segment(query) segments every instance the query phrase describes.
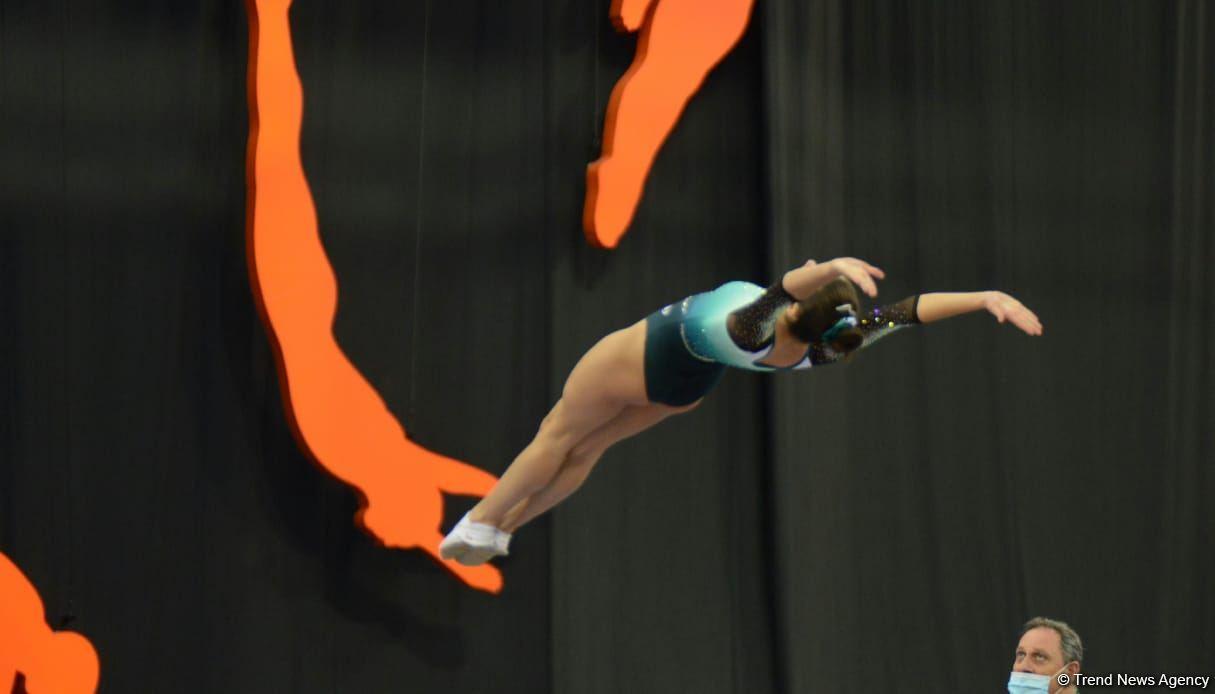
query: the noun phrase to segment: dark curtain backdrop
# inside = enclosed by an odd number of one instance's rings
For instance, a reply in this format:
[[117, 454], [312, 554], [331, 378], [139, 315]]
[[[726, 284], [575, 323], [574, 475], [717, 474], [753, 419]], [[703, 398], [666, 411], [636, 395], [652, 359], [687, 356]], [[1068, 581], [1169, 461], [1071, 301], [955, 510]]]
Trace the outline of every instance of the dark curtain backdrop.
[[1169, 320], [1169, 370], [1160, 374], [1167, 378], [1168, 390], [1164, 409], [1167, 422], [1162, 473], [1161, 567], [1154, 597], [1158, 607], [1157, 624], [1159, 660], [1198, 670], [1211, 670], [1215, 657], [1215, 539], [1215, 431], [1215, 330], [1211, 318], [1215, 311], [1215, 171], [1215, 49], [1215, 7], [1200, 0], [1188, 0], [1177, 5], [1174, 19], [1177, 30], [1171, 50], [1175, 75], [1169, 84], [1172, 109], [1168, 237]]
[[778, 534], [779, 619], [790, 691], [998, 691], [1011, 662], [1018, 624], [1031, 615], [1046, 615], [1072, 622], [1087, 643], [1086, 672], [1209, 672], [1215, 668], [1212, 543], [1212, 340], [1211, 8], [1203, 3], [1015, 2], [984, 3], [773, 2], [763, 16], [774, 268], [790, 265], [809, 253], [827, 258], [847, 251], [880, 261], [891, 275], [883, 290], [892, 299], [919, 291], [1002, 288], [1039, 311], [1047, 336], [1033, 341], [985, 318], [967, 318], [892, 338], [849, 366], [809, 378], [775, 380], [773, 475]]
[[[634, 227], [615, 253], [588, 249], [579, 229], [586, 163], [596, 157], [609, 90], [631, 61], [635, 40], [612, 31], [605, 2], [397, 3], [296, 0], [292, 18], [306, 106], [302, 149], [326, 245], [341, 283], [337, 338], [419, 443], [500, 473], [531, 436], [577, 358], [599, 337], [671, 301], [734, 278], [764, 283], [805, 258], [853, 254], [879, 261], [890, 273], [882, 299], [928, 290], [1004, 288], [1040, 311], [1048, 336], [1036, 341], [976, 316], [894, 337], [849, 365], [784, 379], [732, 372], [703, 407], [611, 450], [583, 492], [516, 538], [500, 597], [470, 591], [417, 552], [384, 551], [353, 527], [354, 495], [301, 456], [285, 424], [268, 343], [251, 303], [244, 254], [247, 18], [241, 3], [5, 2], [0, 7], [0, 316], [0, 546], [40, 588], [50, 621], [85, 632], [102, 654], [102, 692], [875, 692], [1002, 691], [1020, 621], [1039, 613], [1072, 621], [1088, 644], [1087, 672], [1215, 672], [1212, 395], [1215, 391], [1212, 144], [1214, 11], [1203, 2], [871, 2], [760, 0], [748, 34], [707, 81], [658, 158]], [[448, 525], [472, 503], [450, 499]]]

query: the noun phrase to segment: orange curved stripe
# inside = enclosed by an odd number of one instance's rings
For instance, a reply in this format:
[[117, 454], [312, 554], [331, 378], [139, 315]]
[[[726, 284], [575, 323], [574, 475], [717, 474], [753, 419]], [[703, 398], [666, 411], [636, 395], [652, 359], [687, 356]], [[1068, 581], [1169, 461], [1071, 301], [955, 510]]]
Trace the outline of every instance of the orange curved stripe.
[[334, 338], [332, 327], [337, 307], [338, 285], [321, 241], [314, 205], [301, 160], [299, 146], [303, 109], [303, 90], [295, 66], [287, 0], [245, 0], [250, 19], [249, 76], [250, 131], [247, 168], [248, 201], [247, 256], [255, 298], [275, 352], [287, 417], [302, 448], [324, 469], [358, 490], [361, 500], [358, 523], [387, 546], [422, 549], [471, 586], [491, 592], [501, 591], [502, 575], [492, 566], [467, 567], [439, 559], [440, 526], [443, 516], [443, 493], [483, 496], [497, 480], [479, 469], [413, 444], [378, 394], [348, 359]]
[[587, 240], [593, 246], [610, 249], [619, 243], [633, 218], [654, 158], [692, 96], [698, 91], [709, 71], [739, 42], [749, 21], [753, 0], [613, 0], [612, 19], [615, 25], [631, 31], [641, 23], [641, 33], [632, 65], [614, 87], [606, 114], [601, 158], [588, 166], [583, 225]]
[[18, 674], [22, 675], [27, 694], [69, 694], [95, 692], [98, 684], [100, 664], [96, 650], [86, 638], [76, 632], [52, 630], [46, 622], [42, 600], [34, 587], [15, 564], [6, 555], [0, 554], [0, 692], [12, 692]]
[[655, 0], [612, 0], [610, 12], [610, 18], [618, 31], [629, 32], [637, 31], [643, 23], [652, 5]]

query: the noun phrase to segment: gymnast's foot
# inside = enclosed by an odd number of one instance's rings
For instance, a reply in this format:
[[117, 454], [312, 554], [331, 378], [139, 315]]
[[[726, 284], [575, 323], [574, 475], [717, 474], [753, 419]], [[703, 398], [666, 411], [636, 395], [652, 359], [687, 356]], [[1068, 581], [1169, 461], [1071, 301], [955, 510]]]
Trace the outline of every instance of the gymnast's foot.
[[495, 528], [495, 552], [496, 556], [509, 556], [509, 545], [512, 538], [512, 534]]
[[440, 544], [440, 556], [445, 559], [453, 559], [463, 565], [472, 566], [482, 564], [495, 556], [507, 556], [511, 535], [491, 525], [470, 521], [467, 513], [456, 525]]

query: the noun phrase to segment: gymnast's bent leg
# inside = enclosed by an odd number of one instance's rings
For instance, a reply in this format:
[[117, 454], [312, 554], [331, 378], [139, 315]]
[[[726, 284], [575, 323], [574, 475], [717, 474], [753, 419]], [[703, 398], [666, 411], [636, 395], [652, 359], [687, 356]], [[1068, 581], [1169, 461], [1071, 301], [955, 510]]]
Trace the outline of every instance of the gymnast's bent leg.
[[628, 407], [610, 422], [594, 431], [572, 449], [558, 474], [548, 486], [519, 504], [507, 514], [501, 527], [504, 532], [511, 533], [561, 502], [580, 487], [603, 454], [614, 444], [638, 434], [673, 415], [689, 411], [698, 405], [698, 401], [690, 405], [675, 407], [654, 403], [646, 405]]
[[499, 551], [493, 539], [510, 511], [526, 499], [540, 492], [556, 478], [571, 451], [592, 432], [611, 421], [629, 405], [648, 405], [644, 375], [645, 324], [643, 320], [626, 329], [615, 332], [602, 339], [581, 358], [566, 381], [561, 398], [542, 422], [536, 437], [515, 459], [492, 490], [458, 523], [440, 548], [444, 556], [465, 563], [482, 563]]

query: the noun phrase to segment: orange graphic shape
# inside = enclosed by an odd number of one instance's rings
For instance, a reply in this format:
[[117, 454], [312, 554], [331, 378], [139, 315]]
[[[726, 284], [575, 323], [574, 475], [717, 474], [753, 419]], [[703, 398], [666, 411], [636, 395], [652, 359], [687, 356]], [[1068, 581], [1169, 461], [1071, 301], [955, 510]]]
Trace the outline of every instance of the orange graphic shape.
[[641, 31], [633, 63], [614, 87], [606, 113], [601, 157], [588, 166], [583, 225], [587, 240], [593, 246], [609, 249], [616, 247], [631, 223], [657, 152], [674, 127], [689, 100], [698, 91], [708, 73], [740, 40], [749, 21], [753, 0], [613, 0], [611, 11], [612, 21], [620, 30]]
[[97, 653], [91, 643], [80, 634], [69, 631], [53, 631], [46, 622], [43, 603], [35, 588], [13, 562], [0, 553], [0, 692], [13, 692], [18, 673], [23, 676], [25, 691], [29, 694], [68, 694], [96, 692], [100, 667]]
[[303, 111], [303, 89], [296, 70], [288, 12], [291, 0], [245, 0], [250, 19], [249, 75], [250, 133], [248, 148], [247, 255], [255, 298], [275, 352], [287, 417], [302, 448], [324, 469], [358, 490], [361, 500], [358, 523], [388, 547], [422, 549], [472, 587], [495, 593], [502, 589], [502, 575], [491, 565], [470, 567], [439, 559], [440, 527], [443, 516], [443, 492], [482, 497], [497, 480], [485, 471], [426, 449], [412, 442], [376, 392], [338, 346], [332, 329], [337, 307], [338, 286], [321, 241], [313, 200], [304, 174], [299, 145]]

